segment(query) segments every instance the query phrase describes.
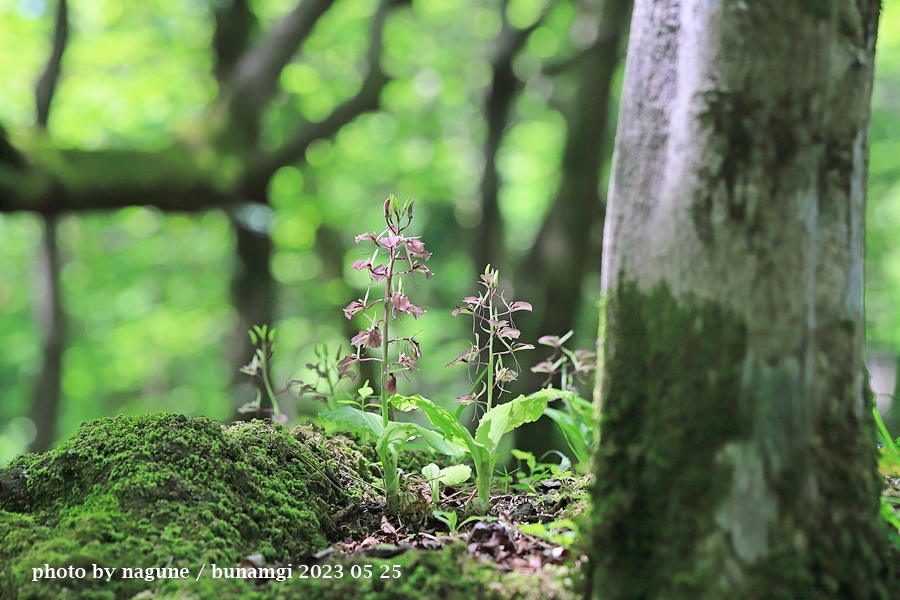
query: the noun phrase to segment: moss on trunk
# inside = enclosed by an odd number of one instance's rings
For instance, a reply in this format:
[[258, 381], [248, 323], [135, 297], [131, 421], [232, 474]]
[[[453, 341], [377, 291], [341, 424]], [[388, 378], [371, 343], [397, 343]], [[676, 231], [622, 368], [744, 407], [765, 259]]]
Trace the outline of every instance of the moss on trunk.
[[775, 366], [759, 375], [757, 365], [747, 359], [747, 330], [740, 318], [708, 302], [675, 299], [664, 284], [644, 294], [632, 283], [620, 283], [609, 295], [601, 444], [596, 461], [593, 597], [605, 600], [658, 598], [675, 599], [868, 599], [897, 597], [893, 571], [889, 567], [886, 531], [878, 521], [878, 485], [873, 432], [837, 394], [818, 412], [809, 434], [787, 446], [769, 445], [760, 430], [770, 426], [771, 412], [792, 398], [760, 395], [759, 385], [785, 376]]
[[714, 510], [729, 493], [731, 469], [716, 462], [715, 455], [728, 440], [749, 434], [749, 408], [739, 403], [741, 367], [747, 333], [739, 321], [711, 306], [689, 311], [682, 310], [664, 287], [644, 295], [632, 285], [623, 285], [607, 300], [608, 338], [605, 355], [606, 385], [603, 395], [601, 443], [596, 462], [595, 553], [598, 561], [595, 597], [610, 598], [698, 598], [710, 584], [695, 567], [696, 544], [714, 530]]

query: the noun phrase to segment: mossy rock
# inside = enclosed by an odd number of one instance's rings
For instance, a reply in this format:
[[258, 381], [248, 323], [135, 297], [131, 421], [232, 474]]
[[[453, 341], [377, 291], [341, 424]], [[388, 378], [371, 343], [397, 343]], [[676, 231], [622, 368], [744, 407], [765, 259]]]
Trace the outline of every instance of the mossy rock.
[[[366, 479], [367, 462], [347, 447], [339, 451], [320, 440], [318, 445], [300, 443], [283, 427], [258, 421], [224, 427], [208, 419], [169, 414], [142, 416], [120, 416], [85, 424], [55, 451], [19, 457], [0, 473], [0, 553], [1, 597], [16, 597], [64, 597], [70, 589], [78, 597], [123, 597], [148, 587], [141, 582], [122, 581], [116, 586], [98, 585], [96, 596], [86, 592], [95, 582], [66, 579], [32, 582], [32, 568], [47, 564], [55, 566], [194, 566], [204, 563], [233, 564], [242, 556], [261, 552], [266, 562], [284, 561], [323, 549], [335, 534], [329, 516], [364, 493], [353, 481]], [[298, 438], [317, 437], [314, 430], [299, 430]]]
[[[459, 544], [436, 552], [407, 552], [389, 560], [337, 557], [330, 564], [344, 566], [344, 579], [301, 579], [298, 563], [341, 537], [330, 516], [353, 504], [372, 502], [377, 489], [368, 460], [345, 438], [324, 435], [318, 428], [304, 425], [290, 431], [262, 420], [225, 426], [208, 419], [167, 414], [107, 418], [84, 424], [72, 437], [50, 452], [20, 456], [0, 473], [0, 599], [225, 598], [431, 598], [569, 598], [571, 586], [556, 581], [565, 571], [547, 572], [535, 577], [499, 574], [492, 566], [476, 563]], [[265, 565], [294, 565], [291, 579], [264, 583], [211, 577], [211, 564], [233, 568], [240, 559], [260, 553]], [[123, 580], [122, 568], [188, 568], [189, 578], [151, 580], [143, 573]], [[353, 564], [372, 566], [376, 575], [383, 566], [399, 565], [401, 578], [392, 579], [348, 577]], [[84, 576], [36, 579], [34, 570], [46, 567], [84, 569]], [[116, 568], [110, 580], [94, 577], [95, 568]]]

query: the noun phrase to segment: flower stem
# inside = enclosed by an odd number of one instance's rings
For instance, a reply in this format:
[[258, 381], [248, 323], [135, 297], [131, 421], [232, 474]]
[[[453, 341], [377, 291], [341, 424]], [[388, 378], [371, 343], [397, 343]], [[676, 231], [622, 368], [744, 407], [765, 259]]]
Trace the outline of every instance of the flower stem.
[[382, 418], [383, 426], [387, 427], [389, 421], [387, 387], [389, 374], [388, 369], [389, 326], [392, 278], [394, 266], [395, 253], [394, 248], [391, 248], [388, 264], [387, 273], [385, 280], [385, 289], [382, 303], [383, 309], [382, 354], [381, 400]]
[[267, 395], [272, 406], [274, 416], [279, 416], [280, 414], [279, 408], [272, 388], [269, 380], [268, 365], [268, 356], [269, 348], [264, 341], [262, 346], [263, 350], [263, 359], [261, 362], [262, 378]]
[[486, 411], [490, 411], [492, 407], [493, 392], [494, 384], [494, 354], [493, 349], [495, 329], [495, 309], [493, 305], [493, 300], [492, 295], [489, 291], [489, 326], [490, 324], [488, 347], [488, 360], [487, 383], [487, 402]]

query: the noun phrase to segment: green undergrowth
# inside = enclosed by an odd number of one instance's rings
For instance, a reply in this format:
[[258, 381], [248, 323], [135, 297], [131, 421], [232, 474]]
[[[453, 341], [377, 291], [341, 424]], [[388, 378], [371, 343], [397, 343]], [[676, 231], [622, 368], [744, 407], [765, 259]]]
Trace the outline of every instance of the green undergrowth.
[[[570, 597], [561, 579], [549, 572], [541, 576], [500, 575], [493, 566], [477, 563], [460, 547], [449, 546], [439, 551], [410, 551], [386, 561], [363, 557], [334, 559], [346, 564], [373, 565], [373, 575], [379, 575], [378, 565], [399, 565], [401, 576], [395, 579], [353, 577], [348, 572], [343, 579], [300, 579], [297, 564], [343, 537], [330, 516], [350, 506], [383, 502], [377, 473], [351, 440], [340, 436], [326, 436], [316, 426], [302, 425], [290, 432], [280, 425], [259, 421], [224, 426], [208, 419], [169, 414], [112, 417], [88, 423], [53, 451], [16, 457], [0, 476], [0, 599], [235, 598], [509, 598]], [[264, 565], [294, 565], [293, 578], [265, 583], [211, 577], [211, 564], [227, 569], [255, 553], [262, 555]], [[190, 579], [120, 578], [122, 568], [189, 568]], [[85, 576], [35, 580], [35, 569], [84, 568]], [[118, 569], [109, 581], [93, 578], [93, 566]]]

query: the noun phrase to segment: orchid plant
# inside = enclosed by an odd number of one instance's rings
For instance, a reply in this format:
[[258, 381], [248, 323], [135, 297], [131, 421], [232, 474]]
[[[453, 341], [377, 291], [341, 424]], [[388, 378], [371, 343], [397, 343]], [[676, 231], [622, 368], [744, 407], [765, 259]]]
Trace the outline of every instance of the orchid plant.
[[542, 336], [537, 343], [553, 348], [550, 357], [531, 368], [534, 373], [543, 373], [548, 376], [543, 384], [545, 388], [557, 379], [559, 383], [557, 397], [563, 401], [563, 409], [547, 408], [544, 413], [559, 426], [570, 450], [579, 464], [583, 466], [588, 463], [591, 449], [595, 441], [593, 425], [593, 403], [579, 395], [577, 378], [590, 376], [597, 368], [596, 353], [586, 349], [569, 350], [564, 344], [573, 336], [573, 330], [562, 336]]
[[[393, 195], [384, 202], [383, 211], [386, 227], [380, 234], [366, 233], [356, 236], [356, 242], [374, 246], [371, 256], [354, 262], [353, 269], [368, 272], [370, 283], [364, 296], [349, 303], [343, 310], [348, 320], [363, 315], [369, 323], [350, 340], [355, 352], [337, 362], [337, 369], [342, 376], [363, 362], [375, 361], [380, 367], [380, 416], [367, 410], [365, 399], [372, 391], [367, 385], [360, 389], [361, 402], [346, 405], [319, 415], [324, 420], [374, 438], [382, 467], [388, 511], [396, 516], [403, 508], [397, 469], [398, 453], [407, 442], [418, 437], [437, 451], [458, 458], [468, 453], [474, 462], [477, 482], [477, 496], [468, 511], [483, 516], [489, 509], [491, 483], [502, 436], [523, 424], [537, 420], [543, 413], [549, 399], [556, 397], [557, 391], [549, 389], [527, 396], [522, 395], [505, 404], [497, 403], [507, 384], [517, 378], [514, 354], [534, 346], [519, 342], [520, 332], [513, 323], [513, 313], [533, 309], [527, 302], [507, 302], [501, 289], [498, 271], [488, 266], [479, 280], [484, 290], [477, 296], [466, 297], [453, 314], [472, 315], [474, 342], [447, 366], [462, 363], [474, 369], [472, 389], [460, 399], [462, 405], [477, 403], [484, 411], [473, 436], [459, 420], [462, 407], [455, 414], [420, 395], [405, 396], [397, 393], [397, 374], [418, 368], [418, 360], [422, 354], [419, 342], [413, 337], [391, 337], [391, 322], [407, 316], [417, 319], [424, 314], [423, 309], [412, 303], [404, 291], [403, 282], [419, 273], [429, 280], [433, 274], [424, 264], [431, 256], [420, 239], [407, 233], [413, 218], [413, 201], [400, 202]], [[403, 411], [420, 408], [436, 430], [415, 423], [391, 421], [391, 406]], [[463, 472], [434, 473], [429, 469], [429, 480], [434, 487], [441, 481], [457, 481]], [[371, 292], [380, 288], [381, 294]]]
[[448, 440], [462, 447], [472, 457], [476, 472], [477, 496], [469, 506], [469, 513], [485, 515], [490, 507], [490, 492], [494, 469], [499, 456], [499, 446], [504, 435], [524, 424], [539, 419], [543, 414], [549, 399], [557, 397], [557, 390], [547, 389], [528, 396], [521, 395], [505, 404], [496, 404], [507, 383], [515, 380], [519, 374], [507, 364], [516, 352], [534, 348], [534, 346], [516, 341], [521, 334], [512, 321], [512, 314], [519, 311], [529, 311], [533, 308], [526, 302], [507, 302], [501, 290], [498, 271], [488, 266], [479, 281], [485, 289], [481, 294], [464, 298], [463, 305], [453, 310], [454, 315], [472, 315], [474, 342], [447, 366], [462, 363], [475, 369], [474, 382], [470, 393], [458, 400], [463, 404], [483, 404], [485, 412], [480, 419], [474, 437], [452, 412], [421, 396], [393, 396], [390, 401], [401, 410], [421, 409], [433, 425], [442, 431]]
[[[397, 391], [397, 375], [402, 372], [416, 370], [421, 353], [420, 345], [414, 337], [391, 337], [391, 323], [407, 315], [417, 319], [424, 314], [424, 310], [410, 301], [404, 290], [403, 280], [419, 273], [429, 280], [433, 274], [424, 264], [431, 256], [419, 238], [407, 235], [413, 216], [413, 202], [410, 198], [403, 204], [391, 195], [382, 206], [386, 227], [380, 234], [366, 233], [356, 236], [356, 243], [368, 243], [375, 247], [371, 256], [354, 262], [353, 269], [369, 273], [370, 283], [364, 296], [349, 303], [342, 311], [348, 320], [362, 314], [368, 321], [368, 325], [350, 340], [355, 351], [338, 362], [336, 366], [340, 375], [348, 374], [361, 363], [371, 361], [380, 364], [380, 416], [365, 410], [370, 404], [365, 401], [372, 392], [367, 383], [359, 392], [361, 402], [347, 403], [339, 408], [319, 414], [324, 421], [354, 430], [376, 440], [376, 451], [381, 462], [388, 511], [395, 515], [403, 509], [397, 470], [398, 454], [405, 443], [418, 436], [439, 452], [453, 456], [462, 456], [462, 449], [448, 441], [439, 433], [417, 424], [391, 421], [388, 398]], [[372, 292], [375, 285], [381, 288], [381, 294], [375, 298]]]
[[[368, 242], [374, 246], [372, 257], [355, 261], [352, 266], [356, 271], [368, 271], [371, 282], [364, 297], [353, 301], [344, 308], [344, 316], [349, 319], [360, 313], [367, 314], [370, 324], [350, 340], [356, 351], [338, 363], [339, 369], [348, 369], [355, 363], [374, 361], [381, 363], [381, 403], [382, 425], [386, 427], [389, 420], [389, 405], [385, 399], [396, 391], [396, 375], [399, 371], [416, 370], [421, 353], [420, 345], [414, 337], [390, 339], [390, 322], [406, 314], [417, 320], [425, 311], [410, 301], [403, 288], [403, 277], [421, 273], [429, 280], [433, 274], [424, 264], [431, 256], [420, 239], [404, 234], [412, 222], [414, 201], [409, 199], [401, 205], [393, 194], [385, 202], [383, 208], [386, 227], [380, 234], [366, 233], [356, 236], [355, 243]], [[370, 299], [372, 284], [384, 284], [381, 297]], [[398, 351], [394, 360], [389, 353], [392, 344], [404, 344], [404, 351]], [[368, 351], [380, 348], [380, 356], [369, 356]], [[386, 255], [383, 262], [378, 261], [380, 255]], [[379, 310], [368, 313], [375, 308]]]

